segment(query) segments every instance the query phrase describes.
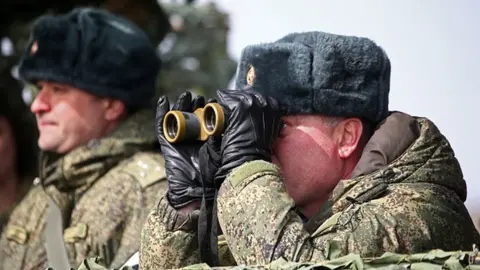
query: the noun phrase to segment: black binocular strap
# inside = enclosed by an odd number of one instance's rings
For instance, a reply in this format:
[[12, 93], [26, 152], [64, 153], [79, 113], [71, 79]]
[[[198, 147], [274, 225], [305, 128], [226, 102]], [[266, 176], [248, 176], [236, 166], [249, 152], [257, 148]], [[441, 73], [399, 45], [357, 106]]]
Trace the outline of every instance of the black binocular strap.
[[218, 241], [219, 227], [217, 215], [217, 199], [218, 191], [216, 190], [213, 200], [207, 200], [205, 197], [205, 187], [204, 190], [204, 196], [203, 196], [200, 210], [200, 214], [198, 222], [198, 241], [200, 252], [200, 257], [202, 261], [212, 267], [219, 266], [218, 247]]

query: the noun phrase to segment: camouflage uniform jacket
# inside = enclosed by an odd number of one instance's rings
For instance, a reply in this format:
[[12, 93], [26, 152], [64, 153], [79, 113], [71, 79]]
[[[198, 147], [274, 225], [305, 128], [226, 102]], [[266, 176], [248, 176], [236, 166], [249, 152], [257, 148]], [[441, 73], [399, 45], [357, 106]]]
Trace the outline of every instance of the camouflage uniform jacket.
[[[357, 254], [352, 254], [341, 256], [328, 260], [317, 262], [290, 262], [282, 258], [276, 260], [267, 265], [249, 266], [230, 266], [210, 267], [206, 264], [197, 264], [181, 268], [183, 270], [310, 270], [314, 269], [331, 270], [356, 270], [360, 269], [367, 270], [405, 270], [409, 269], [424, 270], [480, 270], [480, 256], [477, 248], [472, 251], [452, 251], [448, 252], [437, 249], [422, 253], [406, 254], [402, 254], [387, 252], [378, 257], [362, 257]], [[101, 258], [96, 258], [85, 259], [77, 270], [106, 270]], [[136, 267], [126, 266], [118, 270], [132, 270]]]
[[12, 211], [16, 208], [16, 207], [23, 199], [26, 195], [32, 185], [32, 178], [26, 178], [22, 181], [20, 181], [17, 192], [17, 197], [15, 200], [15, 202], [2, 213], [0, 213], [0, 235], [2, 234], [7, 224]]
[[56, 158], [50, 162], [51, 154], [45, 155], [42, 159], [39, 180], [12, 213], [9, 223], [0, 240], [0, 269], [46, 269], [48, 265], [45, 246], [44, 234], [48, 196], [58, 205], [62, 213], [64, 228], [64, 241], [71, 266], [75, 268], [86, 258], [96, 256], [102, 257], [110, 267], [119, 267], [133, 254], [138, 251], [141, 229], [148, 213], [158, 201], [159, 194], [163, 195], [167, 186], [163, 164], [163, 159], [156, 144], [156, 139], [151, 123], [154, 116], [153, 112], [139, 111], [125, 120], [109, 135], [99, 140], [92, 141], [87, 145], [79, 147], [64, 155]]
[[[219, 191], [218, 204], [218, 217], [226, 241], [219, 242], [221, 261], [227, 258], [228, 248], [238, 265], [264, 265], [281, 258], [291, 261], [309, 262], [320, 261], [341, 255], [356, 253], [366, 257], [379, 256], [385, 252], [416, 253], [433, 249], [454, 250], [470, 250], [473, 243], [480, 243], [480, 237], [464, 205], [466, 198], [466, 185], [459, 164], [449, 143], [432, 122], [425, 118], [412, 117], [402, 113], [392, 113], [376, 131], [368, 143], [350, 179], [340, 181], [319, 213], [305, 223], [297, 213], [293, 201], [286, 192], [277, 167], [270, 163], [262, 161], [255, 161], [243, 164], [229, 175]], [[185, 214], [175, 211], [164, 198], [156, 209], [150, 213], [143, 230], [140, 254], [140, 269], [177, 268], [200, 262], [195, 231], [198, 213]]]

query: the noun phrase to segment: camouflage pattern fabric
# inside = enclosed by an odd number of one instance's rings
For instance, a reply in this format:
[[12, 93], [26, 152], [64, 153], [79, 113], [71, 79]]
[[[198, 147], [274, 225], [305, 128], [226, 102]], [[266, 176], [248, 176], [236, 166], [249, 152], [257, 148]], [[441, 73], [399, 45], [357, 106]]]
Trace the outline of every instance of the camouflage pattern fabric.
[[17, 195], [18, 196], [14, 204], [10, 206], [7, 210], [0, 214], [0, 236], [4, 231], [4, 230], [8, 223], [8, 221], [12, 212], [23, 199], [26, 195], [30, 189], [32, 185], [32, 180], [28, 179], [24, 179], [20, 184], [18, 188]]
[[[205, 264], [199, 264], [181, 268], [185, 270], [188, 269], [205, 270], [209, 269], [250, 270], [261, 270], [265, 269], [274, 270], [305, 270], [314, 269], [335, 270], [348, 269], [352, 270], [365, 269], [385, 269], [394, 270], [399, 269], [442, 270], [480, 269], [480, 257], [478, 257], [478, 251], [469, 252], [465, 251], [448, 252], [440, 250], [434, 250], [424, 253], [410, 254], [384, 253], [381, 257], [367, 258], [363, 258], [357, 254], [350, 254], [327, 261], [307, 263], [303, 263], [289, 262], [284, 259], [278, 259], [267, 265], [259, 266], [210, 267]], [[104, 270], [108, 269], [103, 264], [101, 258], [91, 258], [83, 262], [77, 270]], [[133, 267], [122, 267], [121, 270], [133, 270]]]
[[65, 226], [64, 240], [71, 265], [77, 266], [88, 257], [101, 256], [109, 267], [119, 267], [139, 249], [139, 241], [141, 229], [149, 211], [158, 201], [159, 194], [163, 195], [167, 187], [163, 165], [164, 161], [159, 152], [155, 135], [150, 123], [154, 117], [153, 111], [141, 111], [126, 119], [122, 124], [107, 137], [91, 142], [49, 162], [53, 155], [49, 154], [43, 157], [39, 180], [13, 212], [7, 227], [0, 240], [0, 269], [46, 269], [48, 265], [43, 239], [47, 209], [47, 196], [51, 197], [61, 210]]
[[181, 3], [162, 3], [161, 5], [170, 20], [171, 30], [160, 44], [160, 57], [162, 61], [158, 90], [172, 99], [176, 99], [177, 95], [187, 90], [207, 98], [216, 96], [216, 90], [220, 88], [226, 88], [235, 74], [237, 63], [227, 53], [227, 42], [229, 27], [228, 14], [219, 11], [214, 3], [190, 5]]
[[[273, 164], [262, 161], [255, 161], [241, 165], [229, 175], [219, 191], [218, 204], [218, 217], [228, 247], [238, 265], [266, 265], [280, 258], [295, 262], [311, 262], [328, 260], [341, 255], [356, 253], [364, 257], [377, 257], [385, 252], [416, 253], [433, 249], [452, 250], [469, 250], [472, 244], [480, 242], [480, 237], [463, 203], [466, 198], [466, 185], [459, 165], [450, 144], [433, 123], [425, 118], [408, 118], [418, 126], [418, 133], [407, 147], [385, 165], [348, 180], [342, 180], [333, 191], [329, 200], [320, 212], [305, 224], [296, 212], [293, 200], [288, 195], [282, 183], [278, 170]], [[142, 241], [140, 253], [140, 269], [159, 269], [184, 267], [195, 262], [199, 263], [198, 248], [195, 228], [198, 213], [194, 212], [188, 215], [175, 211], [164, 198], [155, 210], [151, 212], [142, 231]], [[396, 146], [409, 131], [410, 122], [398, 127], [395, 131], [379, 128], [367, 145], [382, 145], [386, 148]], [[373, 147], [371, 151], [364, 151], [362, 159], [370, 155], [389, 156]], [[383, 133], [391, 136], [384, 142], [376, 141]]]

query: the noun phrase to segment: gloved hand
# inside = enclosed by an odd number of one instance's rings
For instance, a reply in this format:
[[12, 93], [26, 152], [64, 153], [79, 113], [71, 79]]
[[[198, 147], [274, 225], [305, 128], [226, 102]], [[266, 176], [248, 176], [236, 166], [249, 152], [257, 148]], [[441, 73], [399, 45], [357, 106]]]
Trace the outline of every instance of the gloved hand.
[[[167, 197], [172, 207], [178, 209], [183, 207], [194, 201], [201, 201], [204, 195], [206, 199], [213, 199], [215, 192], [214, 186], [202, 186], [202, 179], [213, 179], [218, 167], [211, 162], [219, 162], [219, 156], [210, 158], [206, 157], [200, 161], [200, 155], [215, 154], [215, 149], [219, 149], [219, 142], [214, 138], [210, 138], [207, 143], [199, 141], [188, 141], [172, 144], [164, 137], [163, 126], [163, 121], [164, 117], [170, 110], [169, 100], [164, 96], [159, 99], [157, 104], [156, 123], [156, 134], [160, 144], [162, 153], [164, 155], [168, 187]], [[196, 96], [192, 101], [192, 96], [190, 92], [182, 93], [172, 108], [172, 110], [178, 110], [186, 112], [194, 112], [197, 108], [205, 107], [205, 100], [203, 96]]]
[[222, 164], [217, 173], [215, 179], [215, 183], [217, 190], [225, 178], [231, 170], [247, 162], [255, 160], [260, 160], [271, 161], [271, 157], [272, 145], [278, 134], [280, 127], [280, 118], [281, 114], [278, 104], [273, 98], [265, 97], [259, 93], [249, 90], [218, 90], [219, 102], [226, 111], [226, 125], [220, 151], [221, 152]]

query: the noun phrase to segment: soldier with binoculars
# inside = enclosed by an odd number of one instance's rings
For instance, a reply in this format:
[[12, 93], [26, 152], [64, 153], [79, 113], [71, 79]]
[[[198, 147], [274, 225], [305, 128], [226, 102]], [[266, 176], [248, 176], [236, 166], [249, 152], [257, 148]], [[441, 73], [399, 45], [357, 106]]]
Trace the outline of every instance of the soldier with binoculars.
[[383, 49], [367, 38], [338, 35], [321, 32], [292, 33], [272, 43], [247, 46], [243, 51], [237, 74], [235, 90], [218, 90], [218, 100], [206, 101], [201, 95], [194, 98], [187, 92], [181, 95], [170, 110], [170, 101], [163, 96], [157, 104], [156, 129], [165, 162], [168, 190], [150, 214], [143, 229], [140, 256], [140, 269], [169, 269], [205, 262], [211, 265], [264, 265], [280, 258], [290, 261], [316, 262], [351, 253], [367, 256], [379, 256], [386, 252], [415, 253], [436, 249], [451, 250], [469, 250], [480, 238], [464, 205], [467, 190], [460, 166], [448, 141], [430, 119], [389, 111], [390, 61]]

